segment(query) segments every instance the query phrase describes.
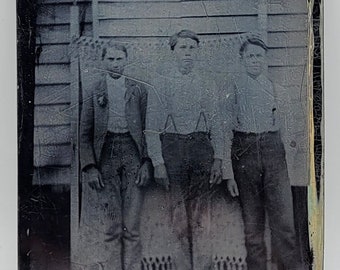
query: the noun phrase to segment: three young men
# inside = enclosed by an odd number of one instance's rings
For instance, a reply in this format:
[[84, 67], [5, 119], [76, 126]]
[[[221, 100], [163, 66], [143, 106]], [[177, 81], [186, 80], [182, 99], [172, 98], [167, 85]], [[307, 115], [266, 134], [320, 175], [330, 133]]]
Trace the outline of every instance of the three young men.
[[[192, 31], [184, 30], [170, 37], [170, 46], [175, 62], [167, 75], [155, 78], [154, 89], [149, 88], [148, 101], [145, 86], [122, 76], [127, 57], [126, 47], [116, 45], [104, 51], [104, 60], [108, 72], [98, 81], [85, 90], [81, 121], [81, 166], [83, 173], [83, 224], [91, 231], [88, 244], [94, 248], [97, 260], [92, 264], [99, 264], [105, 269], [140, 269], [141, 244], [139, 238], [139, 214], [143, 198], [142, 187], [150, 180], [153, 164], [155, 181], [169, 190], [173, 231], [181, 245], [181, 249], [170, 251], [177, 270], [209, 269], [211, 263], [210, 244], [200, 242], [200, 236], [209, 233], [210, 186], [228, 178], [228, 188], [232, 196], [240, 196], [245, 226], [248, 270], [266, 270], [266, 253], [264, 241], [265, 208], [268, 214], [272, 236], [273, 249], [285, 269], [296, 269], [295, 238], [291, 192], [285, 158], [285, 151], [281, 134], [285, 132], [284, 123], [287, 110], [282, 104], [282, 98], [272, 82], [263, 75], [267, 47], [259, 38], [249, 39], [241, 46], [240, 53], [245, 72], [222, 93], [217, 88], [212, 78], [197, 73], [195, 69], [199, 43], [199, 37]], [[290, 146], [294, 148], [294, 140], [285, 135]]]

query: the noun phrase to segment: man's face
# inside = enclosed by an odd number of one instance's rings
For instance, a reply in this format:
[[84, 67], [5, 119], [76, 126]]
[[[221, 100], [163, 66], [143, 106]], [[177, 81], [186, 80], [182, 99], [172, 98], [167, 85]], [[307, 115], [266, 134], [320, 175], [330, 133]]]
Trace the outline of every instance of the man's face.
[[266, 58], [266, 50], [261, 47], [256, 45], [250, 44], [246, 47], [246, 48], [243, 54], [242, 61], [242, 62], [245, 67], [246, 71], [249, 75], [253, 77], [257, 77], [262, 73], [265, 66], [266, 61], [265, 56]]
[[190, 71], [193, 68], [194, 64], [195, 59], [196, 61], [198, 46], [196, 41], [190, 38], [179, 38], [177, 43], [174, 48], [174, 52], [175, 56], [180, 68], [182, 68], [186, 69]]
[[127, 62], [127, 58], [124, 52], [120, 50], [112, 48], [108, 48], [106, 54], [104, 58], [104, 61], [106, 69], [110, 72], [110, 76], [113, 78], [119, 78], [123, 73], [125, 65], [126, 67]]

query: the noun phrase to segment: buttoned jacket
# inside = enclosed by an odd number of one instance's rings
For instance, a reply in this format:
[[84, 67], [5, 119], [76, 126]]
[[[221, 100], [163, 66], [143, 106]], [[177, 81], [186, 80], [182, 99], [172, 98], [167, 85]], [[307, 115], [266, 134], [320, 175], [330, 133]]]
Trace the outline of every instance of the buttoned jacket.
[[[98, 79], [92, 80], [92, 82], [83, 87], [83, 98], [80, 122], [80, 164], [82, 169], [90, 165], [98, 166], [99, 161], [104, 142], [108, 129], [109, 106], [108, 101], [108, 91], [105, 74]], [[141, 160], [147, 157], [147, 152], [144, 134], [146, 109], [147, 103], [147, 90], [145, 85], [141, 83], [128, 78], [126, 78], [125, 81], [126, 91], [125, 98], [125, 113], [128, 129], [137, 146]]]

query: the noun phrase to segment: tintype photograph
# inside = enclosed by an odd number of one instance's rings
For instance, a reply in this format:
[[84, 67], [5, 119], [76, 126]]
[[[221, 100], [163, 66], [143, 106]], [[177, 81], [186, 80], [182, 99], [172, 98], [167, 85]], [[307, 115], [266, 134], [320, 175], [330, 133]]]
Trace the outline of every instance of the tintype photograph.
[[320, 2], [304, 0], [119, 0], [17, 0], [18, 69], [19, 223], [19, 269], [42, 270], [294, 270], [322, 269], [322, 216], [323, 194], [321, 133], [322, 103], [320, 60]]

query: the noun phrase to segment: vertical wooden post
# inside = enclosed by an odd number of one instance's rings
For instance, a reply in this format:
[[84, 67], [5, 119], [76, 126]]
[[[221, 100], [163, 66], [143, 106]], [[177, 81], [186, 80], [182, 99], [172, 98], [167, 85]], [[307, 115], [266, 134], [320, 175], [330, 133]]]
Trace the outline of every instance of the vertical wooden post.
[[268, 31], [268, 0], [259, 0], [258, 5], [258, 20], [259, 30], [264, 42], [267, 44], [268, 38], [267, 29]]
[[[80, 98], [79, 75], [79, 59], [77, 46], [72, 43], [70, 61], [71, 83], [70, 87], [71, 95], [71, 107], [72, 111], [71, 122], [71, 140], [73, 153], [72, 154], [71, 171], [70, 192], [71, 196], [70, 201], [70, 212], [71, 252], [71, 265], [75, 262], [77, 254], [79, 219], [79, 182], [80, 178], [79, 169], [79, 110]], [[79, 8], [76, 4], [70, 7], [70, 38], [72, 42], [77, 38], [79, 38], [80, 33], [79, 22]]]
[[[268, 45], [268, 0], [259, 0], [258, 5], [258, 22], [259, 32], [264, 42]], [[266, 66], [265, 68], [265, 72], [267, 75], [268, 71], [268, 66]]]
[[93, 27], [92, 31], [93, 33], [93, 37], [94, 39], [98, 39], [99, 37], [99, 20], [98, 16], [99, 16], [98, 4], [98, 0], [92, 0], [92, 13]]

